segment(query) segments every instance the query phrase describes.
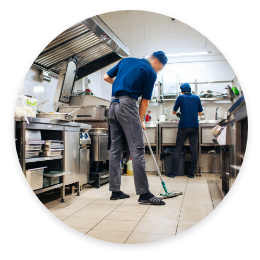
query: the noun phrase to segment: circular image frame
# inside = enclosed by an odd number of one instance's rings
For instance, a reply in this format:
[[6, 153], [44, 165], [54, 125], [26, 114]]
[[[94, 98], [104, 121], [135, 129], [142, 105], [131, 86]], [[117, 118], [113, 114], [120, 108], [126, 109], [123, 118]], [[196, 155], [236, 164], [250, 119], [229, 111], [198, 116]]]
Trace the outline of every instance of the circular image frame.
[[[253, 151], [255, 131], [253, 109], [248, 90], [245, 82], [240, 71], [234, 61], [222, 45], [203, 29], [195, 24], [177, 15], [157, 9], [134, 6], [126, 6], [124, 7], [117, 7], [105, 9], [83, 16], [65, 25], [51, 35], [47, 40], [43, 42], [30, 58], [22, 71], [15, 87], [10, 105], [7, 128], [8, 142], [10, 155], [17, 178], [25, 194], [37, 211], [52, 225], [62, 233], [78, 242], [104, 251], [128, 254], [134, 254], [152, 252], [168, 248], [179, 244], [197, 235], [213, 223], [217, 219], [220, 217], [234, 199], [241, 187], [249, 167]], [[14, 122], [13, 117], [15, 109], [15, 105], [21, 85], [27, 72], [35, 59], [46, 44], [52, 40], [65, 29], [82, 20], [92, 16], [112, 11], [117, 11], [120, 10], [139, 10], [155, 12], [166, 15], [170, 17], [175, 18], [191, 26], [207, 37], [211, 41], [213, 42], [224, 55], [235, 72], [239, 80], [244, 93], [247, 108], [250, 133], [248, 139], [244, 162], [243, 163], [239, 174], [233, 186], [221, 203], [209, 215], [196, 225], [184, 232], [164, 240], [146, 244], [130, 244], [126, 245], [122, 244], [115, 244], [95, 239], [82, 234], [71, 228], [58, 219], [41, 203], [33, 192], [26, 180], [19, 164], [18, 158], [15, 150], [13, 138], [14, 134]]]

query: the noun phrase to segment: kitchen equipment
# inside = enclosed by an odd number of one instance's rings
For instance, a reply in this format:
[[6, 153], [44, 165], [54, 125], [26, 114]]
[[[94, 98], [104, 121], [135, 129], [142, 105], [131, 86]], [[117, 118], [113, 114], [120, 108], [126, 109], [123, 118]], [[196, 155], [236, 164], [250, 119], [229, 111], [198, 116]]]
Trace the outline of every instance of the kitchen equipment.
[[107, 150], [108, 136], [108, 129], [102, 128], [93, 128], [88, 131], [91, 139], [90, 157], [91, 165], [91, 169], [90, 169], [92, 177], [90, 178], [94, 179], [96, 188], [99, 188], [101, 184], [105, 183], [109, 181], [109, 151]]
[[57, 144], [61, 144], [65, 142], [61, 140], [45, 140], [45, 144], [48, 145]]
[[228, 98], [232, 100], [233, 100], [235, 96], [230, 86], [228, 84], [225, 88], [224, 93], [221, 95], [225, 98]]
[[205, 91], [201, 91], [200, 93], [200, 97], [205, 98], [212, 98], [213, 96], [212, 91], [211, 90], [207, 90]]
[[85, 121], [103, 121], [107, 118], [105, 117], [106, 107], [108, 106], [102, 105], [94, 105], [96, 106], [91, 105], [89, 106], [80, 106], [82, 107], [74, 106], [61, 106], [59, 107], [59, 111], [65, 113], [69, 113], [73, 110], [77, 109], [74, 113], [74, 121], [84, 122]]
[[53, 143], [51, 144], [43, 145], [43, 149], [49, 150], [50, 149], [64, 149], [64, 144], [58, 143]]
[[90, 137], [88, 133], [89, 129], [80, 128], [80, 149], [79, 153], [80, 159], [80, 185], [82, 185], [90, 182], [90, 149], [91, 141]]
[[51, 112], [49, 113], [38, 113], [36, 116], [40, 118], [45, 118], [53, 120], [67, 121], [70, 122], [73, 120], [73, 116], [66, 113]]
[[33, 190], [41, 189], [43, 185], [43, 173], [45, 168], [48, 168], [46, 167], [41, 167], [39, 168], [29, 169], [25, 171], [25, 176], [28, 182]]
[[26, 144], [25, 146], [25, 150], [28, 151], [32, 151], [33, 150], [38, 151], [42, 149], [42, 145], [40, 144]]
[[37, 140], [41, 140], [42, 138], [41, 139], [41, 134], [40, 130], [26, 130], [25, 133], [25, 140], [27, 141], [32, 140], [36, 141]]
[[159, 117], [159, 121], [162, 122], [166, 121], [166, 116], [164, 115], [160, 115]]
[[65, 149], [46, 149], [46, 148], [39, 154], [44, 157], [58, 156], [62, 154], [62, 151]]
[[17, 101], [15, 111], [15, 116], [22, 117], [20, 116], [31, 117], [35, 117], [36, 115], [37, 102], [38, 100], [27, 96], [19, 95]]
[[165, 199], [175, 197], [179, 195], [181, 195], [184, 193], [177, 191], [175, 191], [168, 193], [167, 189], [161, 174], [159, 167], [157, 163], [154, 155], [149, 141], [147, 135], [145, 131], [143, 131], [151, 154], [152, 156], [157, 169], [158, 174], [161, 180], [162, 185], [165, 192], [165, 194], [159, 194], [162, 195], [157, 198], [161, 199]]
[[108, 129], [102, 128], [93, 128], [91, 129], [90, 129], [88, 133], [89, 133], [91, 140], [91, 150], [90, 155], [91, 161], [97, 162], [109, 160], [109, 151], [107, 150], [108, 134]]
[[74, 25], [63, 32], [47, 45], [34, 62], [34, 66], [41, 69], [57, 75], [60, 73], [63, 61], [68, 61], [74, 54], [77, 58], [78, 62], [78, 67], [77, 80], [87, 76], [116, 61], [129, 56], [129, 48], [123, 44], [123, 43], [107, 25], [102, 20], [98, 15], [84, 20]]
[[39, 155], [40, 151], [38, 150], [36, 151], [25, 151], [25, 158], [32, 158], [39, 157]]
[[40, 107], [48, 102], [50, 100], [46, 100], [41, 103], [37, 105], [37, 108]]

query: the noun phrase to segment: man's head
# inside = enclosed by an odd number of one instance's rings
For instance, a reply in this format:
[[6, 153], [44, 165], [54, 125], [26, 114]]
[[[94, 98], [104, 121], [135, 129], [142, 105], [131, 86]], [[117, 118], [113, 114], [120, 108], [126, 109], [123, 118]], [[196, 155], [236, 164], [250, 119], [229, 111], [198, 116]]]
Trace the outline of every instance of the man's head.
[[166, 64], [168, 60], [164, 52], [161, 51], [157, 51], [156, 53], [155, 51], [149, 59], [149, 61], [151, 65], [155, 71], [157, 73], [163, 69]]
[[191, 88], [189, 84], [187, 83], [185, 83], [181, 85], [180, 88], [182, 92], [182, 93], [186, 93], [189, 92], [187, 93], [191, 92]]

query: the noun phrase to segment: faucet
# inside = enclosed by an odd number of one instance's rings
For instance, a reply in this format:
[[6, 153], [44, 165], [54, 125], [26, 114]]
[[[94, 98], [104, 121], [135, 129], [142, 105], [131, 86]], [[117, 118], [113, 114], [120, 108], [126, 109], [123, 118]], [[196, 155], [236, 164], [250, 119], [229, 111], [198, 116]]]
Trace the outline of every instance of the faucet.
[[216, 108], [215, 120], [218, 120], [219, 119], [217, 111], [218, 111], [219, 107]]

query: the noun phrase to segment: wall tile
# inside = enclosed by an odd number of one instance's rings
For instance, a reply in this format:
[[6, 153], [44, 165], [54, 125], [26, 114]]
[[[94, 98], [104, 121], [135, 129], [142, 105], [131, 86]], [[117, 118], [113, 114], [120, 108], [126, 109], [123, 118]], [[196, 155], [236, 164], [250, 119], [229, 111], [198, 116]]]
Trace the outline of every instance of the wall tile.
[[130, 40], [134, 40], [139, 39], [139, 26], [137, 25], [135, 26], [130, 26]]
[[139, 40], [130, 40], [130, 48], [131, 56], [134, 57], [140, 57], [141, 53], [140, 55], [140, 47], [139, 49], [140, 44]]
[[169, 24], [169, 37], [178, 37], [179, 33], [179, 22], [175, 20], [174, 21], [170, 21]]
[[121, 31], [120, 36], [121, 34], [120, 38], [122, 41], [129, 40], [130, 40], [130, 27], [121, 27], [120, 29]]
[[144, 18], [144, 24], [149, 24], [149, 12], [144, 12], [146, 11], [143, 12]]
[[147, 55], [148, 55], [146, 52], [145, 40], [140, 40], [139, 42], [140, 46], [139, 44], [140, 54], [140, 56], [141, 58], [146, 56]]
[[116, 17], [112, 16], [111, 19], [111, 26], [112, 28], [119, 27], [120, 27], [120, 23], [121, 25], [120, 21], [120, 17]]
[[164, 38], [169, 37], [169, 28], [168, 23], [164, 24], [159, 24], [159, 38], [162, 38], [160, 37]]
[[190, 38], [188, 37], [179, 37], [179, 52], [182, 53], [186, 53], [190, 52]]
[[171, 18], [167, 16], [163, 15], [158, 14], [160, 15], [158, 15], [159, 19], [159, 24], [163, 24], [168, 23]]
[[149, 24], [149, 37], [150, 39], [159, 38], [159, 29], [158, 24]]
[[167, 55], [169, 52], [169, 39], [167, 38], [159, 38], [159, 50], [165, 52]]
[[143, 25], [139, 26], [139, 39], [145, 39], [145, 27], [146, 26]]
[[158, 26], [159, 19], [159, 15], [156, 13], [149, 12], [148, 14], [149, 20], [149, 24], [157, 24]]
[[201, 35], [198, 31], [191, 27], [189, 27], [189, 36], [200, 36]]
[[179, 44], [178, 37], [174, 37], [176, 38], [169, 38], [169, 54], [174, 54], [179, 52]]
[[190, 52], [200, 52], [204, 50], [202, 48], [201, 50], [200, 41], [200, 36], [190, 36], [189, 39], [190, 48]]
[[124, 14], [120, 19], [120, 23], [122, 27], [126, 26], [130, 26], [130, 17], [128, 12]]
[[130, 11], [129, 16], [130, 14], [130, 24], [131, 26], [135, 25], [139, 25], [139, 11]]
[[149, 39], [149, 26], [150, 25], [146, 24], [144, 26], [144, 31], [145, 35], [144, 33], [144, 39]]
[[189, 36], [189, 28], [190, 28], [187, 24], [180, 22], [179, 23], [179, 35], [180, 37]]

